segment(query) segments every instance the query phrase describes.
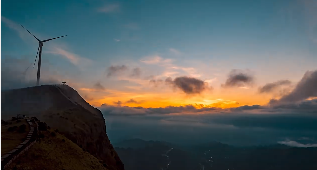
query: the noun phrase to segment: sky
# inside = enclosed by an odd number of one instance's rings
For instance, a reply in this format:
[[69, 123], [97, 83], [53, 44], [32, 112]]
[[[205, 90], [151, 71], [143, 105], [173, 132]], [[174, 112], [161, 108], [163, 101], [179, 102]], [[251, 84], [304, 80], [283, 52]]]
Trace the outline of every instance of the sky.
[[[105, 115], [118, 116], [112, 114], [121, 113], [125, 115], [142, 115], [161, 111], [175, 114], [221, 112], [253, 111], [252, 113], [316, 113], [317, 81], [317, 12], [317, 0], [263, 0], [217, 1], [205, 0], [193, 1], [187, 0], [151, 1], [147, 0], [125, 1], [89, 0], [45, 1], [2, 0], [1, 27], [1, 45], [2, 89], [18, 88], [35, 85], [37, 67], [33, 68], [38, 42], [19, 25], [21, 24], [41, 40], [68, 34], [66, 37], [44, 43], [42, 58], [41, 84], [53, 84], [65, 81], [77, 90], [82, 97], [92, 105], [101, 109]], [[157, 108], [162, 110], [150, 110]]]

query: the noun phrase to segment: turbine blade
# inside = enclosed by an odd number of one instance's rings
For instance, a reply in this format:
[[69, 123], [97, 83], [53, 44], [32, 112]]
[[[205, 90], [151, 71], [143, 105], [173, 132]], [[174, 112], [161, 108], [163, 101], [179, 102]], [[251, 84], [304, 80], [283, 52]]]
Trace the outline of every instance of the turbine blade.
[[37, 58], [39, 53], [40, 47], [38, 47], [38, 49], [35, 59], [33, 66], [33, 69], [36, 63]]
[[21, 25], [24, 29], [36, 39], [39, 41], [41, 41], [27, 29], [22, 25]]
[[36, 57], [36, 59], [39, 53], [40, 47], [38, 47], [38, 49]]
[[66, 37], [67, 35], [63, 36], [62, 36], [49, 39], [41, 41], [41, 42], [45, 42], [50, 41], [54, 39], [63, 38], [61, 37]]

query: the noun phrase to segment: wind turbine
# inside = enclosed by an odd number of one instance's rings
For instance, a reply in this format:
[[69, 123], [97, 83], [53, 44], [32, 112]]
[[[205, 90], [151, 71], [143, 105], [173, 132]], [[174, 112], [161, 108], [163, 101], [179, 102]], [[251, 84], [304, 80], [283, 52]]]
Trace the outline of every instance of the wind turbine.
[[[24, 29], [36, 39], [39, 43], [39, 45], [36, 57], [34, 63], [33, 68], [34, 68], [37, 57], [37, 56], [39, 57], [38, 62], [37, 78], [37, 84], [36, 84], [38, 87], [40, 78], [41, 60], [41, 56], [43, 44], [45, 42], [56, 39], [64, 37], [64, 36], [57, 37], [44, 40], [40, 41], [42, 40], [40, 40], [28, 30], [22, 25], [21, 25]], [[65, 37], [67, 36], [66, 34]]]

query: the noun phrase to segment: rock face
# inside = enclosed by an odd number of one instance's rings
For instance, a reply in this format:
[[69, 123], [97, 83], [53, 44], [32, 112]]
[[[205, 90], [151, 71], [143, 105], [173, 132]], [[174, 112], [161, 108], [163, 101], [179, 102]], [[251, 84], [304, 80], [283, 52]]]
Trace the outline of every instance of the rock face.
[[85, 150], [103, 161], [109, 170], [123, 170], [124, 168], [123, 164], [117, 154], [109, 140], [106, 132], [105, 119], [100, 111], [87, 103], [74, 89], [66, 85], [59, 85], [57, 86], [47, 85], [40, 86], [6, 91], [2, 91], [2, 102], [1, 100], [2, 108], [2, 119], [7, 119], [18, 114], [23, 114], [29, 116], [36, 116], [42, 121], [46, 122], [50, 127], [56, 129]]

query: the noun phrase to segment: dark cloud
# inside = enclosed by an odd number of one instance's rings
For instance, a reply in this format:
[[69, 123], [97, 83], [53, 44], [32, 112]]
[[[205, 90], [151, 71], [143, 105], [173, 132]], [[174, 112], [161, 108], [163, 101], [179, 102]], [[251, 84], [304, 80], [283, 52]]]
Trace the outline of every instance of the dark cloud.
[[173, 84], [173, 79], [170, 77], [169, 77], [165, 79], [165, 83], [169, 84]]
[[281, 109], [288, 112], [292, 112], [299, 113], [297, 112], [306, 113], [313, 113], [317, 114], [317, 99], [313, 100], [308, 100], [300, 102], [292, 103], [279, 103], [279, 101], [275, 100], [271, 100], [272, 105], [271, 108], [277, 110], [281, 110]]
[[142, 102], [139, 102], [133, 99], [131, 99], [127, 101], [124, 103], [129, 103], [140, 104]]
[[189, 94], [199, 94], [204, 91], [208, 89], [209, 89], [208, 85], [209, 84], [199, 79], [190, 77], [182, 76], [184, 77], [178, 77], [173, 80], [170, 77], [166, 78], [165, 82], [168, 84], [170, 84], [179, 89], [183, 91], [184, 93]]
[[132, 77], [136, 78], [140, 77], [141, 73], [141, 69], [139, 68], [135, 68], [132, 70], [132, 74], [131, 72], [130, 77]]
[[163, 83], [163, 80], [159, 79], [155, 80], [157, 79], [152, 79], [149, 81], [150, 85], [154, 85], [152, 86], [157, 87]]
[[278, 104], [293, 103], [297, 102], [302, 101], [311, 97], [317, 97], [317, 70], [315, 71], [307, 71], [304, 75], [302, 79], [300, 81], [296, 86], [294, 90], [288, 94], [282, 97], [278, 100], [272, 100], [271, 99], [270, 104], [274, 105]]
[[107, 77], [111, 77], [112, 76], [121, 74], [128, 70], [128, 67], [124, 65], [118, 66], [112, 66], [114, 65], [110, 66], [107, 70], [108, 72]]
[[258, 93], [270, 93], [274, 91], [278, 88], [282, 86], [289, 85], [291, 85], [291, 81], [287, 80], [281, 80], [276, 82], [270, 83], [269, 83], [265, 85], [262, 87], [260, 87], [258, 91], [260, 92]]
[[[116, 101], [118, 102], [113, 102], [115, 105], [120, 106], [122, 105], [122, 102], [120, 101]], [[105, 104], [104, 106], [106, 106]]]
[[246, 71], [235, 69], [233, 69], [229, 74], [228, 78], [225, 83], [225, 84], [220, 85], [223, 87], [239, 87], [248, 86], [252, 85], [254, 81], [254, 77], [253, 76], [250, 72], [246, 70]]
[[246, 105], [238, 107], [229, 109], [234, 112], [244, 111], [249, 110], [253, 110], [262, 109], [263, 107], [259, 105], [253, 105], [251, 106]]
[[96, 82], [98, 83], [94, 84], [94, 88], [98, 90], [105, 90], [105, 87], [103, 85], [102, 86], [100, 82]]

